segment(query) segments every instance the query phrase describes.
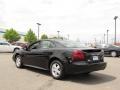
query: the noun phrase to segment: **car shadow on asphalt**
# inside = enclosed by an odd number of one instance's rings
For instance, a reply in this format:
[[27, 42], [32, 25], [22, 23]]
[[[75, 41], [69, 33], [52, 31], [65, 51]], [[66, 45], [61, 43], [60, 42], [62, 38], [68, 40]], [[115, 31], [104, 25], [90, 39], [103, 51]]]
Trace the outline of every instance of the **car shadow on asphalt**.
[[45, 75], [50, 76], [50, 75], [49, 71], [40, 69], [38, 69], [30, 67], [24, 66], [24, 68], [22, 68], [36, 73]]
[[93, 85], [97, 84], [106, 83], [112, 81], [116, 79], [116, 77], [114, 76], [109, 75], [97, 72], [94, 72], [89, 74], [85, 74], [71, 75], [67, 76], [64, 80], [65, 81], [69, 81], [77, 83], [85, 84], [89, 85]]
[[[66, 75], [66, 77], [62, 79], [62, 81], [71, 82], [83, 84], [92, 85], [104, 83], [110, 82], [118, 78], [116, 78], [116, 77], [111, 75], [105, 74], [98, 72], [93, 72], [89, 74], [84, 74], [70, 75]], [[51, 76], [49, 71], [38, 69], [33, 68], [29, 67], [25, 67], [23, 68], [33, 72], [38, 73], [38, 77], [40, 74], [45, 75], [46, 75], [52, 78], [52, 76]]]

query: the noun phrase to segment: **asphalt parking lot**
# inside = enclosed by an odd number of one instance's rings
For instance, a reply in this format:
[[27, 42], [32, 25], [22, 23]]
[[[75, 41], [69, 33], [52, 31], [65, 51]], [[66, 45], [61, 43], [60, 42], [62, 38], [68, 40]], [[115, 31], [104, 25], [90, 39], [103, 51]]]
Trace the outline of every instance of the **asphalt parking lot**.
[[23, 69], [17, 69], [13, 61], [12, 60], [12, 54], [10, 53], [0, 53], [0, 90], [116, 90], [120, 90], [120, 86], [119, 88], [120, 82], [120, 70], [119, 72], [120, 66], [120, 57], [116, 58], [109, 57], [105, 57], [105, 60], [108, 64], [106, 69], [101, 71], [94, 72], [89, 75], [72, 75], [68, 76], [63, 80], [56, 80], [52, 78], [49, 74], [49, 72], [41, 70], [26, 67]]

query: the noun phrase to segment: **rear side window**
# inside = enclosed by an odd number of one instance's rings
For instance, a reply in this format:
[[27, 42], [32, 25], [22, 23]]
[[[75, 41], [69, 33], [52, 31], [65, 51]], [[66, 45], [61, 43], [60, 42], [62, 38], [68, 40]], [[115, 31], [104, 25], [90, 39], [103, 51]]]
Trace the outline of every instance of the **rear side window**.
[[82, 44], [79, 42], [66, 40], [59, 40], [59, 42], [58, 40], [59, 44], [63, 45], [64, 47], [71, 48], [87, 48], [89, 47], [84, 44]]
[[50, 41], [41, 41], [40, 44], [40, 48], [54, 48], [56, 46]]

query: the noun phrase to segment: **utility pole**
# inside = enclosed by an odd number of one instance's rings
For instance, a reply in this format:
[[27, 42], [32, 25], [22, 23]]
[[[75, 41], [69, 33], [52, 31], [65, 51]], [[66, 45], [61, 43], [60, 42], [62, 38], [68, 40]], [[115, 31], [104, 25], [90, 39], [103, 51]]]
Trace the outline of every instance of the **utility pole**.
[[114, 43], [116, 46], [116, 19], [119, 17], [117, 16], [114, 17], [115, 23], [115, 34]]
[[56, 31], [58, 32], [58, 38], [59, 40], [59, 35], [60, 31]]
[[104, 33], [104, 45], [105, 43], [105, 37], [106, 35]]
[[39, 39], [39, 27], [41, 24], [40, 23], [36, 23], [38, 26], [38, 41]]
[[107, 30], [107, 45], [108, 43], [108, 34], [109, 30]]

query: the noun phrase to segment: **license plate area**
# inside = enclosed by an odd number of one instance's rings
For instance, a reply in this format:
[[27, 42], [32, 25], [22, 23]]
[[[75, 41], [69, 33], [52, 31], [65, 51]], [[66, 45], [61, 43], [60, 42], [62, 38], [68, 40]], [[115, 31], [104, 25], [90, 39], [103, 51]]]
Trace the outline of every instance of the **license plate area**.
[[98, 56], [93, 56], [93, 61], [98, 61], [99, 60]]

